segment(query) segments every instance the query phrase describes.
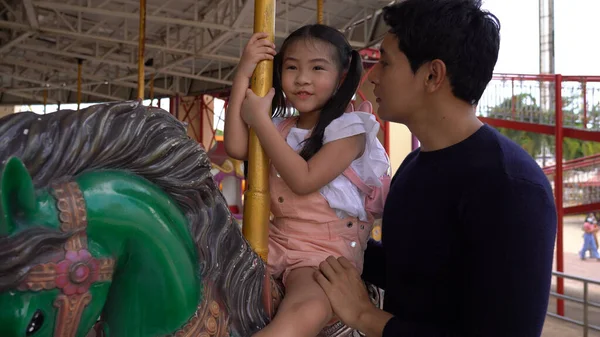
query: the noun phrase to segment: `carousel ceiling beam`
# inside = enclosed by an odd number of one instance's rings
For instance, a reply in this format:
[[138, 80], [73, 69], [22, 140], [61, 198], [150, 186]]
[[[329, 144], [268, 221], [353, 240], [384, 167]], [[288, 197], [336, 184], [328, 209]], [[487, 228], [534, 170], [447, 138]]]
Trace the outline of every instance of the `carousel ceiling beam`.
[[[156, 15], [162, 12], [166, 14], [176, 15], [180, 15], [183, 13], [176, 9], [169, 8], [169, 6], [174, 0], [168, 0], [161, 3], [161, 5], [156, 5], [148, 3], [146, 5], [147, 11], [152, 15]], [[140, 4], [139, 0], [107, 0], [107, 2], [111, 2], [126, 5], [130, 5], [134, 7], [139, 7], [139, 3]], [[104, 6], [98, 6], [98, 8], [106, 7], [106, 2]]]
[[23, 3], [29, 23], [32, 28], [36, 30], [39, 29], [39, 24], [37, 18], [37, 14], [35, 10], [33, 5], [32, 0], [23, 0]]
[[[219, 11], [223, 3], [231, 4], [229, 1], [237, 2], [239, 0], [220, 0], [215, 3], [211, 2], [207, 3], [202, 9], [198, 10], [198, 1], [194, 1], [193, 11], [194, 15], [193, 21], [197, 21], [202, 20], [207, 17], [218, 17]], [[173, 47], [176, 47], [182, 43], [188, 43], [191, 38], [196, 39], [198, 32], [194, 31], [200, 28], [196, 28], [193, 30], [188, 27], [176, 25], [175, 28], [177, 33], [175, 34], [180, 34], [186, 28], [188, 28], [187, 31], [186, 37], [177, 42], [177, 44]], [[212, 44], [213, 37], [210, 42], [201, 46], [200, 53], [210, 52], [214, 48], [207, 48], [208, 44]], [[235, 14], [232, 8], [229, 16], [234, 16]], [[212, 35], [211, 29], [207, 29], [208, 33]], [[175, 15], [179, 15], [182, 13], [175, 13]], [[250, 0], [252, 5], [254, 0]], [[226, 16], [223, 16], [223, 21]], [[220, 34], [222, 35], [226, 33]]]
[[[55, 9], [62, 11], [68, 11], [86, 13], [110, 17], [116, 17], [125, 19], [138, 20], [139, 16], [135, 13], [128, 13], [115, 11], [94, 7], [71, 5], [63, 3], [53, 2], [45, 0], [41, 1], [35, 1], [35, 5], [38, 7], [48, 9], [50, 10]], [[230, 26], [215, 23], [196, 21], [185, 19], [161, 16], [147, 15], [145, 19], [149, 22], [154, 22], [166, 24], [187, 26], [225, 31], [231, 28]]]
[[[58, 71], [62, 74], [66, 74], [73, 75], [75, 79], [77, 75], [77, 69], [73, 68], [73, 65], [69, 63], [55, 60], [50, 61], [36, 58], [32, 59], [32, 61], [38, 61], [42, 63], [38, 63], [26, 62], [15, 58], [8, 57], [0, 59], [0, 63], [4, 63], [10, 65], [17, 65], [29, 69], [33, 69], [42, 72], [50, 70], [54, 71]], [[108, 82], [113, 86], [133, 89], [137, 89], [137, 83], [104, 78], [99, 76], [83, 73], [82, 77], [86, 79], [103, 83]], [[172, 96], [176, 95], [176, 92], [158, 87], [155, 86], [153, 90], [157, 93]], [[147, 86], [149, 86], [148, 82]]]
[[[81, 29], [80, 32], [84, 34], [89, 35], [94, 31], [106, 25], [109, 18], [105, 18], [105, 19], [97, 21], [93, 26], [88, 29], [84, 33]], [[70, 27], [72, 31], [77, 33], [77, 30], [73, 28], [73, 26], [69, 23], [67, 18], [60, 12], [54, 9], [55, 14], [69, 27]], [[70, 43], [64, 50], [68, 50], [72, 47], [76, 45], [86, 38], [78, 37], [80, 38], [74, 38]], [[124, 22], [119, 24], [117, 28], [114, 31], [120, 30], [126, 22]], [[102, 4], [100, 6], [101, 9], [106, 3], [106, 2]], [[136, 9], [135, 13], [140, 9]], [[111, 36], [115, 33], [113, 32]], [[137, 36], [134, 38], [137, 39]]]
[[2, 4], [5, 9], [16, 19], [20, 18], [19, 17], [19, 16], [5, 0], [0, 0], [0, 4]]
[[125, 62], [120, 60], [106, 59], [102, 59], [95, 56], [81, 53], [73, 52], [66, 52], [52, 48], [45, 47], [41, 46], [31, 45], [20, 45], [16, 48], [41, 53], [46, 53], [50, 54], [64, 57], [72, 59], [81, 59], [95, 63], [103, 63], [126, 68], [136, 69], [138, 64], [134, 63]]
[[[8, 92], [7, 90], [1, 89], [0, 88], [0, 93], [3, 93], [7, 95], [17, 97], [24, 98], [29, 100], [33, 100], [37, 101], [41, 103], [44, 103], [44, 98], [34, 94], [27, 94], [16, 92]], [[55, 100], [50, 98], [46, 98], [46, 103], [56, 104], [59, 102]]]
[[350, 27], [354, 25], [359, 19], [359, 18], [364, 17], [365, 13], [365, 11], [363, 10], [355, 14], [341, 29], [341, 31], [346, 32], [348, 31]]
[[[234, 36], [239, 33], [232, 31], [226, 31], [219, 36], [214, 39], [201, 50], [204, 52], [208, 52], [208, 53], [216, 51], [220, 46], [230, 40]], [[232, 25], [232, 28], [235, 29], [239, 28], [253, 7], [254, 0], [245, 0], [243, 7], [240, 10], [237, 16]]]
[[[44, 86], [48, 84], [47, 82], [32, 79], [11, 74], [4, 74], [18, 81], [27, 82]], [[86, 90], [81, 90], [81, 93], [92, 96], [117, 101], [119, 101], [123, 98], [90, 91]], [[63, 87], [59, 85], [55, 84], [51, 84], [45, 89], [49, 91], [54, 90], [61, 90], [65, 89], [73, 92], [77, 92], [77, 88], [71, 88], [67, 86]], [[11, 89], [5, 90], [6, 93], [10, 93], [22, 91], [28, 91], [33, 88], [19, 88], [17, 89]], [[88, 86], [90, 85], [82, 82], [82, 86]], [[33, 89], [38, 89], [37, 87]], [[44, 90], [43, 88], [39, 90]]]
[[[180, 57], [168, 63], [162, 65], [155, 71], [154, 75], [158, 74], [166, 70], [174, 67], [182, 63], [196, 60], [196, 55], [202, 55], [208, 53], [216, 52], [216, 49], [212, 47], [214, 40], [202, 46], [201, 49], [190, 56], [184, 57]], [[194, 2], [193, 8], [195, 21], [200, 17], [205, 17], [213, 14], [213, 12], [218, 11], [220, 4], [229, 0], [222, 0], [215, 5], [207, 4], [200, 12], [197, 8], [198, 2]], [[198, 33], [194, 31], [198, 29], [188, 29], [186, 38], [181, 39], [179, 42], [172, 47], [176, 47], [182, 43], [188, 43], [191, 37], [192, 38], [196, 39]], [[182, 30], [181, 26], [177, 26], [177, 34], [180, 34]], [[134, 77], [132, 75], [122, 78], [127, 80]], [[167, 40], [169, 39], [169, 35], [167, 31], [165, 38]], [[239, 63], [239, 58], [232, 62], [233, 63]], [[212, 61], [207, 63], [207, 67], [214, 59], [208, 59]], [[195, 75], [201, 75], [202, 71], [201, 71]], [[253, 0], [248, 1], [251, 5]], [[156, 15], [156, 10], [153, 14], [151, 15]], [[192, 69], [191, 74], [195, 73]], [[190, 27], [182, 27], [186, 29]], [[169, 27], [168, 24], [165, 28]], [[197, 43], [197, 40], [193, 41]], [[224, 33], [220, 35], [227, 34]]]
[[[103, 60], [99, 60], [95, 57], [82, 54], [78, 54], [66, 52], [62, 52], [54, 49], [32, 46], [23, 45], [18, 47], [20, 48], [33, 51], [49, 53], [60, 56], [72, 58], [78, 58], [94, 62], [101, 62], [118, 66], [124, 66], [132, 69], [136, 69], [137, 65], [133, 63], [125, 63], [121, 61]], [[161, 68], [160, 70], [153, 67], [146, 67], [147, 72], [152, 72], [192, 79], [215, 83], [225, 85], [232, 85], [232, 81], [225, 80], [217, 78], [176, 71], [173, 71]], [[133, 75], [129, 75], [125, 77], [116, 80], [122, 81], [122, 80], [135, 77]]]
[[[132, 41], [121, 39], [76, 32], [54, 28], [41, 27], [38, 31], [42, 32], [57, 35], [83, 39], [92, 40], [125, 45], [136, 46], [139, 44], [135, 41]], [[212, 59], [219, 61], [230, 63], [235, 63], [239, 62], [239, 57], [234, 57], [222, 55], [202, 53], [197, 53], [192, 50], [180, 49], [150, 43], [146, 43], [146, 49], [154, 49], [165, 52], [175, 54], [183, 54], [198, 57], [196, 58]], [[18, 29], [31, 32], [31, 29], [26, 25], [10, 21], [0, 20], [0, 27]]]
[[202, 81], [215, 83], [230, 86], [234, 83], [233, 82], [228, 80], [224, 80], [216, 78], [210, 77], [191, 74], [188, 74], [180, 72], [168, 70], [165, 70], [161, 73], [173, 76], [178, 76], [184, 78], [192, 79]]
[[[195, 59], [192, 57], [183, 57], [170, 63], [160, 67], [151, 72], [155, 74], [162, 74], [181, 77], [195, 80], [199, 80], [221, 84], [226, 85], [232, 85], [233, 81], [226, 80], [229, 74], [226, 74], [226, 76], [220, 78], [208, 77], [201, 75], [204, 69], [196, 73], [190, 69], [190, 73], [188, 74], [176, 71], [169, 71], [167, 70], [181, 63], [189, 61]], [[122, 77], [118, 78], [117, 81], [124, 81], [133, 79], [137, 78], [137, 73], [134, 72], [129, 75]], [[204, 67], [205, 69], [210, 63]]]
[[382, 6], [378, 6], [370, 3], [365, 3], [365, 1], [361, 0], [340, 0], [341, 2], [353, 7], [360, 7], [370, 9], [379, 9], [383, 6], [396, 2], [397, 1], [390, 1], [382, 0], [378, 1], [382, 4]]
[[27, 39], [35, 33], [32, 32], [27, 32], [23, 33], [6, 44], [0, 47], [0, 55], [9, 51], [15, 46]]
[[[161, 73], [165, 74], [165, 71], [181, 63], [194, 60], [194, 58], [192, 57], [181, 57], [181, 58], [154, 70], [155, 71], [149, 71], [152, 73], [156, 75]], [[118, 78], [117, 80], [121, 81], [125, 81], [137, 78], [137, 72], [133, 72], [129, 75], [127, 75], [123, 77]], [[191, 71], [190, 74], [192, 74]]]
[[[253, 34], [253, 28], [233, 28], [227, 25], [202, 21], [196, 21], [185, 19], [161, 16], [147, 15], [145, 19], [149, 22], [155, 22], [165, 24], [187, 26], [199, 28], [211, 29], [225, 32], [230, 31], [238, 33]], [[128, 13], [103, 9], [95, 7], [79, 6], [53, 2], [45, 0], [41, 1], [35, 1], [34, 4], [38, 7], [51, 10], [54, 9], [65, 11], [69, 11], [101, 15], [111, 17], [117, 17], [125, 19], [137, 20], [140, 18], [134, 13]], [[365, 44], [364, 42], [353, 41], [349, 41], [352, 47], [359, 48], [363, 48]], [[289, 34], [283, 31], [275, 31], [275, 37], [282, 38], [286, 38]]]
[[[110, 64], [122, 67], [127, 67], [131, 69], [137, 69], [137, 64], [133, 63], [127, 63], [120, 61], [106, 60], [108, 59], [100, 60], [94, 56], [69, 52], [64, 52], [55, 49], [26, 45], [20, 45], [18, 48], [61, 56], [71, 58], [78, 58], [93, 62]], [[216, 78], [181, 72], [161, 70], [160, 73], [187, 78], [206, 81], [220, 84], [231, 85], [232, 81], [227, 81]], [[149, 73], [156, 72], [158, 69], [151, 67], [144, 67]]]

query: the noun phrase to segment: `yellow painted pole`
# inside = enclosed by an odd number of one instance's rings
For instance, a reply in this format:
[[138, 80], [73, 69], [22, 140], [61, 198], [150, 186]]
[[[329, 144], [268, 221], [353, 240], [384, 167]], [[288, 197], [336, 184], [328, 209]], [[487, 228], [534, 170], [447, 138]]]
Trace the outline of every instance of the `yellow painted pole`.
[[77, 88], [77, 110], [80, 110], [81, 99], [82, 83], [82, 59], [78, 59], [78, 69]]
[[323, 24], [323, 0], [317, 0], [317, 23], [319, 24]]
[[144, 82], [144, 60], [145, 38], [146, 9], [146, 0], [140, 0], [139, 21], [139, 30], [138, 53], [138, 90], [137, 99], [144, 99], [145, 80]]
[[[248, 157], [249, 162], [248, 173], [249, 188], [245, 193], [245, 200], [243, 220], [243, 234], [258, 255], [266, 262], [268, 254], [268, 227], [270, 211], [269, 180], [269, 159], [260, 144], [254, 130], [250, 128]], [[255, 0], [254, 7], [254, 32], [264, 32], [269, 35], [268, 39], [274, 43], [275, 17], [275, 0]], [[258, 64], [251, 80], [251, 88], [258, 96], [265, 96], [272, 86], [273, 62], [265, 60]]]

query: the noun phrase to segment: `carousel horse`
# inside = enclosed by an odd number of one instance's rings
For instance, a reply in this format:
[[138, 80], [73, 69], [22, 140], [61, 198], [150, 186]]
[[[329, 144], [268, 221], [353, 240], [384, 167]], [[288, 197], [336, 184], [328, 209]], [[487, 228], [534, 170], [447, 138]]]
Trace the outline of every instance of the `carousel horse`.
[[[96, 105], [80, 111], [61, 110], [44, 116], [27, 111], [0, 118], [0, 337], [32, 336], [82, 337], [94, 330], [97, 336], [124, 337], [189, 336], [248, 336], [268, 324], [283, 293], [281, 285], [269, 276], [264, 263], [244, 239], [211, 175], [211, 163], [202, 147], [188, 137], [184, 125], [164, 110], [147, 107], [136, 101]], [[356, 336], [360, 335], [338, 322], [325, 328], [321, 336]], [[381, 296], [376, 288], [369, 286], [374, 303], [381, 306]]]

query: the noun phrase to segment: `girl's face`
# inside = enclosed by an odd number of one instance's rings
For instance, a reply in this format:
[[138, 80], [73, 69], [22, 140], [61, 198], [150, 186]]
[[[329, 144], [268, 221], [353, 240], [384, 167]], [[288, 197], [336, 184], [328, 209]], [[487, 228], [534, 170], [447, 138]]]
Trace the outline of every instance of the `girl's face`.
[[339, 84], [340, 74], [340, 67], [336, 59], [336, 51], [333, 46], [325, 42], [315, 39], [302, 39], [291, 43], [286, 49], [283, 56], [282, 71], [282, 88], [289, 103], [302, 114], [319, 112], [324, 105], [334, 94]]

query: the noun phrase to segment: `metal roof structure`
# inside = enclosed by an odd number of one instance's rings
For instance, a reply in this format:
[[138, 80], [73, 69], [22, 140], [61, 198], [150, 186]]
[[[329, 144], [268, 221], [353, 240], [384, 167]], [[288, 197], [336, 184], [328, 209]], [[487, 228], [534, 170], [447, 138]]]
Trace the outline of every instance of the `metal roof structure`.
[[[0, 105], [39, 104], [46, 98], [48, 104], [77, 102], [78, 59], [82, 61], [82, 102], [101, 102], [136, 98], [139, 13], [140, 0], [0, 0]], [[227, 90], [243, 48], [253, 31], [254, 0], [146, 0], [146, 33], [145, 56], [146, 97], [149, 97], [150, 78], [154, 78], [153, 85], [154, 97], [183, 96]], [[379, 42], [386, 29], [380, 14], [382, 8], [392, 0], [324, 0], [323, 22], [344, 32], [354, 48], [361, 49], [373, 46]], [[285, 37], [294, 29], [317, 20], [317, 0], [276, 0], [276, 45], [280, 45]]]

